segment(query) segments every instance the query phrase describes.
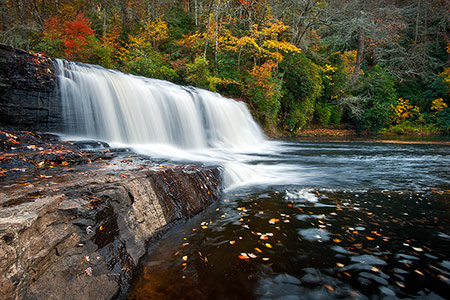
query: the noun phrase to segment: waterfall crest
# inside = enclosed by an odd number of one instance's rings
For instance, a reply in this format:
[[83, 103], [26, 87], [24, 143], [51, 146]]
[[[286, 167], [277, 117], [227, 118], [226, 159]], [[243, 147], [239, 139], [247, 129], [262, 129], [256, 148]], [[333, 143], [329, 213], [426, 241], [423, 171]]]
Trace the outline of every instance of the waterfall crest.
[[134, 76], [96, 66], [58, 60], [59, 80], [63, 105], [63, 112], [67, 134], [111, 142], [131, 145], [148, 144], [157, 144], [170, 145], [182, 149], [226, 148], [241, 149], [264, 142], [264, 134], [252, 117], [244, 103], [225, 98], [216, 93], [190, 87], [179, 86], [165, 81]]

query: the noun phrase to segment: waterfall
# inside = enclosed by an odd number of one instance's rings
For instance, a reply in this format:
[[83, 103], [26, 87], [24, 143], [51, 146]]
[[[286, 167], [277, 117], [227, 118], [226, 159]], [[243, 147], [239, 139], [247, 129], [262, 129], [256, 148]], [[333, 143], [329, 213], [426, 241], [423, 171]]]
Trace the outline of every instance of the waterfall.
[[130, 75], [96, 66], [58, 60], [59, 81], [63, 105], [66, 134], [116, 143], [139, 146], [153, 144], [173, 146], [180, 150], [225, 148], [241, 150], [264, 142], [264, 135], [252, 117], [244, 103], [225, 98], [216, 93], [191, 87], [183, 87], [169, 82]]

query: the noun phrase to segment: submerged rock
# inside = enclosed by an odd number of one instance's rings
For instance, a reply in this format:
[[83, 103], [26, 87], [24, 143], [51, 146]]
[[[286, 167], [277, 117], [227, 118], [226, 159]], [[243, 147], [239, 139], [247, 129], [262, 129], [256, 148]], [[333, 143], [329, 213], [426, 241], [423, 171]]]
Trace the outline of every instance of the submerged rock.
[[[197, 214], [220, 196], [220, 175], [218, 169], [192, 166], [166, 166], [158, 165], [129, 152], [112, 152], [108, 150], [82, 151], [72, 144], [58, 141], [50, 136], [42, 136], [34, 133], [14, 131], [1, 131], [0, 174], [0, 257], [0, 299], [111, 299], [126, 292], [134, 271], [141, 257], [146, 253], [148, 242], [158, 237], [173, 224]], [[64, 151], [63, 160], [58, 161], [60, 151]]]

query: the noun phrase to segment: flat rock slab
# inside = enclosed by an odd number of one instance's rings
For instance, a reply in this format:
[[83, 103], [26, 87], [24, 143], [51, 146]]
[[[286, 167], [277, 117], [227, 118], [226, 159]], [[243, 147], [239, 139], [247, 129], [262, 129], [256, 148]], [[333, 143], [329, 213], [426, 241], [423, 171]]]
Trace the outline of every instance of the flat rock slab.
[[134, 271], [140, 259], [146, 252], [148, 242], [158, 237], [177, 221], [184, 220], [202, 211], [220, 196], [220, 174], [218, 169], [193, 166], [160, 165], [124, 149], [114, 151], [106, 147], [86, 152], [73, 143], [59, 141], [55, 136], [23, 131], [2, 129], [0, 133], [0, 207], [0, 299], [111, 299], [126, 292]]

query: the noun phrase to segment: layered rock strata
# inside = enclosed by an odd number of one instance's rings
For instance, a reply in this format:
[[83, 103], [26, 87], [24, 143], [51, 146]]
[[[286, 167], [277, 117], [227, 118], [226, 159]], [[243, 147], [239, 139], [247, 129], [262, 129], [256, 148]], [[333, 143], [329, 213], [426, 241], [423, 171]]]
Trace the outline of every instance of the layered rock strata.
[[145, 255], [149, 241], [157, 237], [177, 221], [184, 220], [200, 212], [218, 198], [220, 193], [220, 175], [218, 169], [192, 166], [160, 165], [125, 150], [112, 151], [107, 148], [94, 151], [82, 151], [70, 143], [56, 141], [54, 137], [19, 131], [0, 131], [0, 258], [0, 299], [62, 299], [66, 300], [111, 299], [125, 293], [141, 257]]
[[51, 131], [57, 131], [62, 129], [62, 109], [59, 91], [57, 88], [57, 72], [55, 66], [55, 62], [52, 58], [39, 54], [34, 54], [6, 46], [0, 44], [0, 124], [7, 125], [19, 126], [23, 128]]

